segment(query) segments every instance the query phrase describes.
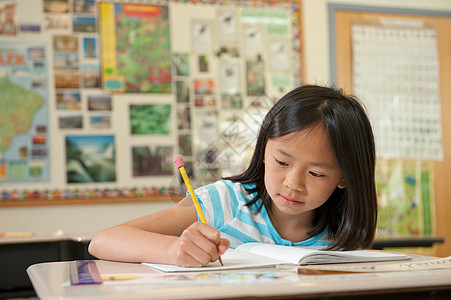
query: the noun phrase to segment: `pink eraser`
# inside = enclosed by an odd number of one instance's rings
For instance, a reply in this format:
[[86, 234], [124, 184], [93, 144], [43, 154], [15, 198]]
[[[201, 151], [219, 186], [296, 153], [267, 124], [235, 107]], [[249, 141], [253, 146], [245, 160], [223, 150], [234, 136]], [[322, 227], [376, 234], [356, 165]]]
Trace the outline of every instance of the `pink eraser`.
[[183, 158], [180, 156], [175, 156], [173, 160], [173, 161], [177, 168], [183, 167], [184, 165]]

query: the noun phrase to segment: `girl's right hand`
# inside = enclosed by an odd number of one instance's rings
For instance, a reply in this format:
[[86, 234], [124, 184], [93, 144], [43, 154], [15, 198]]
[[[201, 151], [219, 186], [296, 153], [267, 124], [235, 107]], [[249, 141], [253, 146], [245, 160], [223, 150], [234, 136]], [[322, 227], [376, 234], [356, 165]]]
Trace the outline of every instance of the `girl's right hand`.
[[212, 262], [217, 261], [220, 255], [224, 254], [225, 252], [230, 246], [229, 240], [221, 238], [219, 231], [206, 224], [197, 221], [185, 229], [174, 245], [170, 249], [170, 254], [173, 259], [175, 265], [186, 267], [200, 267]]

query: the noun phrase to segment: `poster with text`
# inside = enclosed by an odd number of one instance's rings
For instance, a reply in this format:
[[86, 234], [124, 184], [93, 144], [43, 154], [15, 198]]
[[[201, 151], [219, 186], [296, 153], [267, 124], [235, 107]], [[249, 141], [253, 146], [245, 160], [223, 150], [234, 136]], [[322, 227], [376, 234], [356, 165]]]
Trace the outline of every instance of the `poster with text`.
[[100, 9], [99, 20], [102, 57], [102, 83], [104, 89], [113, 92], [152, 93], [171, 93], [171, 61], [170, 32], [167, 6], [162, 6], [139, 4], [113, 3], [100, 3]]

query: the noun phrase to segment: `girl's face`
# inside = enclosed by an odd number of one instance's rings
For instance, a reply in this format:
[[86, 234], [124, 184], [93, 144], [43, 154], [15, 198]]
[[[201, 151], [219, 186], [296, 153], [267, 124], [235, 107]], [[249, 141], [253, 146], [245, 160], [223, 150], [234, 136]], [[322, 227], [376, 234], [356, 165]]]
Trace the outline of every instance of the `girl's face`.
[[306, 213], [311, 217], [313, 210], [325, 203], [336, 187], [344, 188], [345, 184], [340, 171], [327, 134], [323, 125], [277, 138], [268, 140], [265, 150], [265, 186], [273, 202], [272, 209], [275, 214], [298, 216]]

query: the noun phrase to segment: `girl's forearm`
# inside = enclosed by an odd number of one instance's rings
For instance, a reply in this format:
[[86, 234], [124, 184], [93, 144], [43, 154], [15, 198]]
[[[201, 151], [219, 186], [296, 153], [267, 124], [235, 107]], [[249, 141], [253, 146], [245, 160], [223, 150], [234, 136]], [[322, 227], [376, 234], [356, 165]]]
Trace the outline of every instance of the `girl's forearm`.
[[89, 246], [89, 253], [94, 256], [100, 259], [127, 262], [147, 262], [172, 263], [172, 256], [170, 251], [171, 247], [177, 241], [177, 236], [166, 235], [147, 231], [141, 229], [125, 225], [118, 226], [105, 229], [97, 233], [92, 240]]

